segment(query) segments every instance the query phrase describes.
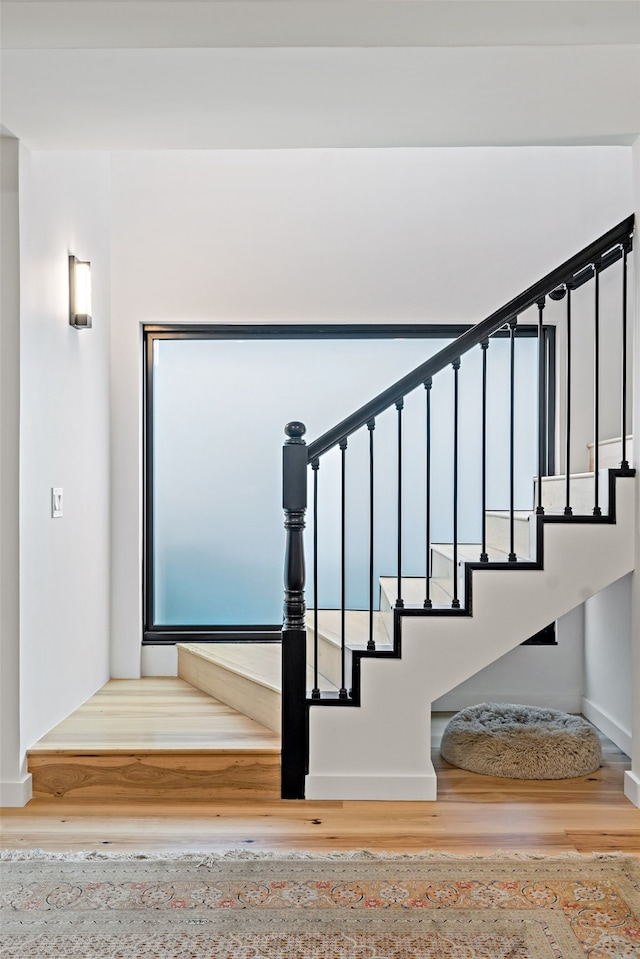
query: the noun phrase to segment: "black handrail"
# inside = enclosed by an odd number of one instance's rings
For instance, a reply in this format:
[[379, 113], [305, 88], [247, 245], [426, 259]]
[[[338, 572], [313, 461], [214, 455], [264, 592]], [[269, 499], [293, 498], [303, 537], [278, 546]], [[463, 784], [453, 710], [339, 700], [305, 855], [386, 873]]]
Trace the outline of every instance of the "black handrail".
[[[423, 384], [431, 377], [498, 330], [516, 316], [522, 313], [554, 289], [572, 280], [574, 288], [587, 280], [593, 273], [593, 262], [602, 256], [599, 266], [600, 270], [604, 269], [622, 256], [622, 251], [612, 250], [614, 246], [627, 242], [633, 230], [634, 216], [631, 215], [485, 319], [481, 321], [444, 348], [307, 446], [309, 463], [322, 455], [391, 406], [401, 400], [410, 392]], [[590, 266], [584, 277], [576, 275]]]

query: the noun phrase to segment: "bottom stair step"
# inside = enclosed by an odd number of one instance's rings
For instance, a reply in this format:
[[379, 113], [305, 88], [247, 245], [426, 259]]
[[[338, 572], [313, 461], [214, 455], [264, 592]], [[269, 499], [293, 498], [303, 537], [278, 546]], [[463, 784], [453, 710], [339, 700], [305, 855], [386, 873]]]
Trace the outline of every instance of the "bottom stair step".
[[275, 799], [280, 795], [280, 736], [175, 677], [156, 677], [137, 680], [112, 680], [38, 742], [28, 752], [28, 767], [33, 777], [33, 797], [42, 800], [77, 800], [85, 802], [176, 801], [205, 801], [253, 798]]
[[190, 643], [177, 645], [178, 657], [178, 676], [194, 686], [235, 709], [276, 733], [281, 729], [281, 647], [279, 643], [226, 643], [204, 644]]
[[[197, 688], [235, 709], [276, 733], [281, 733], [281, 643], [261, 643], [237, 642], [233, 643], [191, 644], [178, 644], [178, 676]], [[313, 669], [307, 666], [307, 685], [310, 690], [313, 685]], [[322, 689], [335, 689], [334, 684], [323, 677]]]

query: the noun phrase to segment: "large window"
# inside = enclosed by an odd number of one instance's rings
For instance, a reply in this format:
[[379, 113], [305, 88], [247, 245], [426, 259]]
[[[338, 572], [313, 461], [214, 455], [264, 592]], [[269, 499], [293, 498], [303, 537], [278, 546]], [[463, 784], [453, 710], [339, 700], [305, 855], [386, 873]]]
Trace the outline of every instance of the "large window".
[[[281, 453], [284, 423], [297, 418], [307, 425], [307, 440], [315, 438], [448, 343], [462, 328], [424, 326], [328, 327], [252, 327], [146, 328], [146, 429], [145, 642], [174, 642], [188, 632], [200, 640], [276, 635], [281, 623], [284, 536], [281, 505]], [[530, 507], [531, 478], [537, 470], [536, 409], [537, 342], [528, 328], [520, 328], [517, 341], [518, 508]], [[489, 500], [498, 509], [508, 485], [507, 402], [508, 339], [497, 337], [492, 341], [489, 392], [491, 411]], [[450, 481], [451, 396], [444, 376], [433, 381], [434, 448], [433, 497], [442, 499], [432, 540], [449, 541], [447, 497]], [[481, 371], [480, 350], [466, 356], [461, 384], [461, 448], [470, 462], [479, 445], [478, 401]], [[378, 515], [385, 514], [385, 487], [393, 487], [393, 415], [383, 414], [376, 423]], [[356, 486], [359, 469], [366, 467], [366, 448], [356, 436], [350, 448], [353, 494], [349, 520], [352, 543], [362, 538], [367, 520]], [[460, 528], [466, 541], [478, 541], [480, 477], [466, 476], [467, 495], [461, 499]], [[416, 438], [409, 456], [422, 463], [424, 390], [406, 397], [405, 434]], [[416, 528], [424, 519], [424, 493], [419, 467], [405, 489], [406, 510]], [[326, 579], [318, 587], [321, 606], [336, 605], [331, 570], [335, 545], [328, 536], [320, 545]], [[392, 573], [395, 536], [390, 518], [387, 544], [383, 531], [376, 552], [377, 575]], [[337, 473], [328, 454], [321, 503], [328, 521], [337, 504], [333, 489]], [[422, 550], [409, 536], [406, 542], [405, 575], [424, 575]], [[356, 573], [349, 602], [353, 608], [366, 605], [366, 585]]]

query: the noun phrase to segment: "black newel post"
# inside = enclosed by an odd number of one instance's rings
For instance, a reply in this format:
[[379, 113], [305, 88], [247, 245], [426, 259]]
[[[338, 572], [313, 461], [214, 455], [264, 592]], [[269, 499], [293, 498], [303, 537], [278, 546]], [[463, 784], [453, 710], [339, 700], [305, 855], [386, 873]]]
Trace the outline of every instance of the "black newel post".
[[303, 535], [307, 500], [307, 448], [303, 436], [307, 429], [301, 422], [291, 422], [285, 426], [286, 439], [283, 448], [283, 506], [285, 517], [286, 542], [284, 572], [284, 614], [282, 634], [282, 716], [281, 739], [281, 795], [283, 799], [304, 799], [308, 739], [306, 691], [306, 638], [304, 588], [305, 584], [305, 568]]

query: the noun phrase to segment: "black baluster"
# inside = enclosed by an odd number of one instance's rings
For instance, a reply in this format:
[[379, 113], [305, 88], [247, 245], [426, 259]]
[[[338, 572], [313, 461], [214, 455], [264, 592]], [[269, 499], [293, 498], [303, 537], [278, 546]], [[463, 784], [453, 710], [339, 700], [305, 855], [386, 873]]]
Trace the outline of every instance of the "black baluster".
[[320, 692], [318, 682], [318, 482], [319, 460], [317, 459], [311, 463], [313, 474], [313, 508], [314, 512], [313, 527], [313, 552], [314, 574], [313, 578], [314, 596], [314, 683], [311, 695], [313, 699], [320, 699]]
[[546, 377], [545, 346], [543, 326], [543, 313], [545, 306], [545, 297], [537, 302], [538, 310], [538, 478], [536, 515], [544, 514], [544, 508], [542, 504], [542, 478], [544, 467], [546, 444]]
[[281, 732], [281, 796], [285, 799], [303, 799], [307, 758], [306, 652], [305, 607], [304, 595], [305, 575], [304, 544], [303, 534], [307, 501], [307, 450], [303, 435], [307, 431], [303, 423], [293, 422], [285, 426], [286, 440], [283, 449], [283, 507], [285, 515], [286, 546], [284, 570], [284, 616], [282, 634], [282, 709]]
[[454, 372], [454, 448], [453, 471], [453, 591], [452, 608], [460, 608], [460, 602], [458, 596], [458, 453], [459, 431], [459, 392], [458, 377], [461, 363], [459, 357], [451, 364]]
[[627, 255], [630, 248], [630, 241], [627, 240], [623, 246], [623, 280], [622, 295], [623, 299], [622, 306], [622, 358], [621, 397], [621, 426], [622, 456], [620, 466], [621, 470], [629, 470], [629, 463], [627, 459], [626, 437], [627, 423]]
[[600, 325], [599, 321], [600, 303], [599, 287], [600, 269], [600, 263], [596, 262], [595, 267], [595, 292], [594, 315], [594, 502], [593, 515], [599, 517], [602, 513], [599, 503], [599, 361]]
[[566, 437], [565, 474], [566, 498], [564, 510], [564, 515], [572, 515], [573, 511], [570, 502], [571, 445], [570, 443], [571, 435], [571, 296], [572, 290], [571, 286], [567, 283], [567, 325], [566, 358], [566, 428], [565, 426]]
[[486, 540], [486, 521], [487, 479], [487, 352], [489, 345], [488, 339], [481, 342], [482, 356], [482, 508], [482, 545], [480, 557], [480, 562], [488, 563], [488, 556]]
[[432, 377], [425, 382], [426, 398], [426, 503], [426, 559], [425, 568], [426, 572], [424, 608], [432, 608], [432, 601], [430, 595], [430, 571], [431, 533], [431, 422], [431, 401]]
[[346, 461], [347, 439], [343, 438], [338, 445], [341, 451], [341, 686], [339, 692], [339, 699], [348, 699], [348, 693], [346, 687]]
[[510, 538], [510, 551], [508, 557], [509, 562], [517, 563], [517, 557], [515, 551], [515, 520], [514, 516], [515, 494], [515, 332], [517, 325], [517, 316], [509, 320], [510, 342], [510, 497], [509, 516]]
[[367, 645], [367, 650], [375, 650], [376, 646], [373, 636], [374, 616], [374, 438], [375, 420], [373, 419], [366, 424], [369, 431], [369, 633]]
[[396, 607], [400, 608], [404, 607], [404, 602], [402, 596], [402, 582], [401, 578], [402, 564], [402, 412], [404, 404], [404, 400], [400, 399], [395, 404], [398, 415], [398, 464], [397, 468], [398, 480], [398, 501], [397, 524], [397, 592]]

